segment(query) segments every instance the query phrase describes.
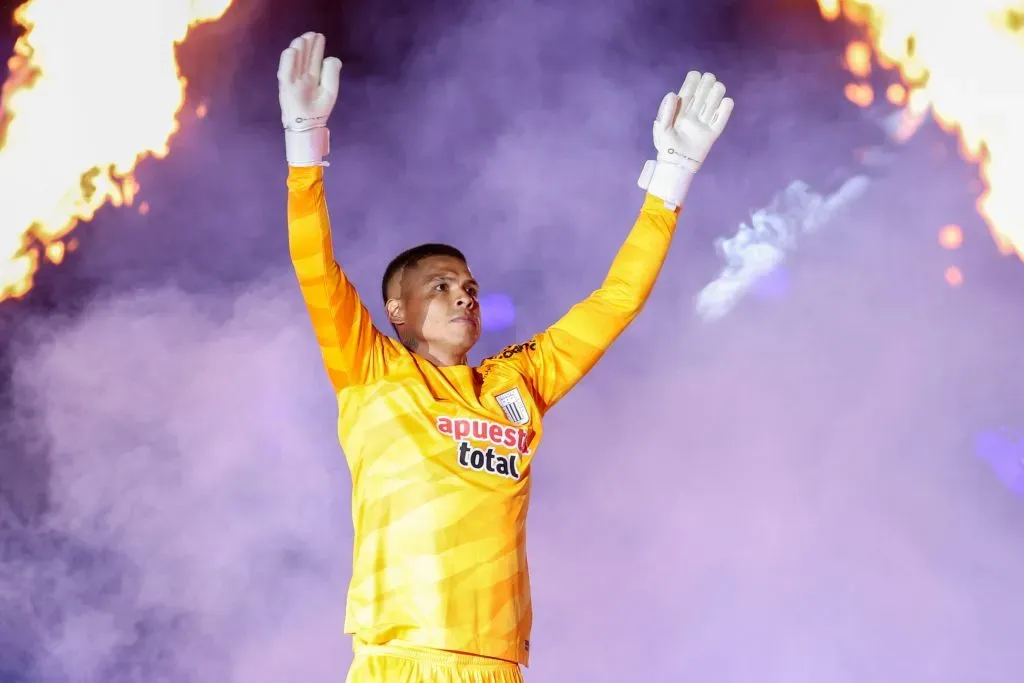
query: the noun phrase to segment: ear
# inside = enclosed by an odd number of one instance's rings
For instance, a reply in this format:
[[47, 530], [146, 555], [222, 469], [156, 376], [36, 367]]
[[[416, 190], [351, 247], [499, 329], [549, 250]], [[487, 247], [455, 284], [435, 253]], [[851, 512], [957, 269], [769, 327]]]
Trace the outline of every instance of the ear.
[[387, 301], [385, 306], [390, 324], [397, 326], [403, 324], [405, 319], [405, 314], [404, 309], [400, 300], [392, 298]]

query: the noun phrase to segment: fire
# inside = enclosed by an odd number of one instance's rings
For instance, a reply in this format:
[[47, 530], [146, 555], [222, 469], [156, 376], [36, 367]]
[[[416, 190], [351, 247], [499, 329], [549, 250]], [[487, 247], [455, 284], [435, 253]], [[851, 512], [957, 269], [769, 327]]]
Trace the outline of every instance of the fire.
[[[1017, 189], [1024, 178], [1024, 127], [1014, 124], [1024, 102], [1015, 83], [1024, 64], [1024, 3], [1007, 0], [949, 0], [943, 3], [920, 0], [817, 0], [823, 17], [831, 21], [842, 17], [865, 30], [867, 42], [855, 41], [846, 50], [845, 63], [856, 80], [847, 87], [847, 98], [861, 106], [868, 106], [875, 96], [867, 81], [872, 54], [882, 68], [896, 68], [903, 83], [886, 91], [887, 100], [918, 112], [929, 111], [944, 131], [957, 134], [964, 159], [978, 165], [982, 189], [976, 205], [1001, 253], [1024, 259], [1024, 195]], [[946, 274], [950, 283], [962, 281], [958, 270], [955, 275]]]
[[939, 232], [939, 242], [942, 247], [950, 250], [959, 248], [963, 242], [963, 237], [961, 227], [951, 224], [942, 228]]
[[90, 220], [103, 205], [131, 205], [139, 189], [133, 175], [136, 165], [147, 156], [162, 158], [169, 153], [168, 142], [178, 129], [186, 82], [179, 73], [174, 50], [196, 25], [221, 19], [233, 0], [161, 0], [158, 4], [136, 0], [92, 0], [83, 3], [64, 0], [30, 0], [15, 10], [14, 22], [24, 29], [9, 63], [10, 75], [0, 91], [0, 186], [4, 198], [0, 219], [0, 302], [29, 292], [41, 258], [59, 263], [73, 246], [65, 240], [79, 222]]

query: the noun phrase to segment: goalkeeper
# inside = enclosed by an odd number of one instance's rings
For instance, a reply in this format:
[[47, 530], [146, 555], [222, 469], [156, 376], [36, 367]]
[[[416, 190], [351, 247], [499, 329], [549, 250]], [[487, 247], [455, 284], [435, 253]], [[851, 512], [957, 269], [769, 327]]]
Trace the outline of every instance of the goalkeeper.
[[354, 658], [347, 679], [351, 683], [475, 682], [510, 683], [523, 680], [520, 667], [529, 665], [532, 611], [525, 542], [532, 460], [542, 437], [543, 417], [595, 364], [643, 307], [664, 262], [690, 182], [728, 121], [733, 104], [713, 75], [689, 72], [679, 92], [665, 95], [652, 128], [658, 160], [647, 162], [639, 183], [647, 192], [637, 219], [600, 287], [549, 328], [471, 367], [466, 356], [480, 335], [479, 288], [462, 253], [450, 246], [435, 244], [416, 246], [396, 257], [384, 272], [381, 292], [386, 315], [398, 339], [383, 334], [335, 259], [323, 179], [329, 145], [328, 119], [338, 96], [341, 61], [324, 57], [325, 37], [311, 32], [296, 38], [281, 56], [278, 77], [288, 171], [287, 215], [291, 258], [338, 405], [338, 435], [352, 475], [353, 563], [344, 630], [353, 637]]

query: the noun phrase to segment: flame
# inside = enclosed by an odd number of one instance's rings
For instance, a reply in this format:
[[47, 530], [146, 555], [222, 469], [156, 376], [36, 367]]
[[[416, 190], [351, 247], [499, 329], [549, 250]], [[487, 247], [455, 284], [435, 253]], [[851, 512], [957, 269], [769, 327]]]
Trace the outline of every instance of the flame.
[[[919, 0], [817, 0], [822, 16], [829, 21], [842, 17], [865, 31], [867, 42], [855, 41], [848, 46], [844, 62], [856, 81], [847, 85], [846, 96], [859, 106], [867, 106], [875, 99], [870, 85], [864, 82], [871, 70], [865, 67], [864, 46], [868, 46], [882, 68], [897, 68], [902, 83], [898, 89], [891, 86], [886, 95], [890, 102], [903, 104], [916, 115], [928, 110], [944, 131], [958, 135], [961, 157], [978, 167], [982, 186], [976, 205], [1001, 253], [1024, 259], [1024, 194], [1016, 189], [1024, 179], [1024, 126], [1014, 124], [1024, 102], [1019, 86], [1014, 85], [1024, 64], [1024, 3], [1007, 0], [949, 0], [942, 2]], [[946, 276], [950, 284], [962, 282], [959, 270]]]
[[14, 21], [24, 30], [9, 61], [10, 75], [0, 91], [0, 185], [4, 199], [0, 219], [0, 302], [22, 296], [31, 289], [41, 257], [58, 263], [72, 246], [64, 241], [79, 222], [90, 220], [103, 205], [132, 205], [139, 188], [132, 174], [137, 164], [147, 156], [162, 158], [169, 153], [168, 140], [178, 131], [186, 81], [180, 76], [174, 50], [195, 26], [222, 18], [233, 0], [161, 0], [158, 4], [140, 0], [92, 0], [83, 3], [64, 0], [30, 0], [15, 10]]
[[939, 242], [942, 247], [950, 250], [957, 249], [963, 244], [963, 236], [961, 228], [953, 223], [942, 228], [939, 232]]
[[944, 278], [949, 285], [953, 287], [959, 287], [963, 282], [963, 275], [960, 269], [955, 266], [948, 266], [944, 273]]

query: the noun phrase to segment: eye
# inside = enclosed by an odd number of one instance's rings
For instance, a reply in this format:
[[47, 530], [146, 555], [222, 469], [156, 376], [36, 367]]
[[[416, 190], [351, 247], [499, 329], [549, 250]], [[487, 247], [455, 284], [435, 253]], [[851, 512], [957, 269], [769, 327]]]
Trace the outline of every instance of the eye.
[[439, 292], [444, 292], [448, 291], [449, 287], [448, 283], [443, 282], [441, 283], [440, 283], [435, 286], [435, 290]]

